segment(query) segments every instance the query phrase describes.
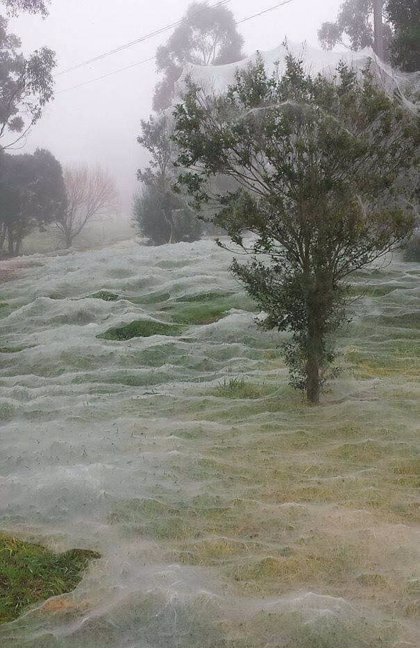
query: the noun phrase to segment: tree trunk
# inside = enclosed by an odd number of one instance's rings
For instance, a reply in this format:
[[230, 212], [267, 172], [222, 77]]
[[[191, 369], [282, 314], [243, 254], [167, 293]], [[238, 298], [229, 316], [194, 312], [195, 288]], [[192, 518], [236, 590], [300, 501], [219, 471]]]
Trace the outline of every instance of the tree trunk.
[[324, 339], [323, 338], [323, 319], [325, 314], [322, 308], [323, 302], [321, 296], [323, 290], [316, 286], [310, 297], [308, 305], [309, 310], [308, 333], [307, 361], [306, 364], [306, 392], [307, 400], [313, 404], [319, 404], [321, 387], [321, 368], [323, 356]]
[[12, 231], [11, 231], [9, 227], [8, 232], [8, 252], [10, 256], [15, 256], [14, 251], [14, 240]]
[[22, 243], [23, 239], [20, 237], [18, 237], [15, 242], [14, 256], [18, 256], [20, 255]]
[[306, 366], [306, 371], [307, 375], [306, 380], [306, 393], [307, 399], [310, 403], [315, 404], [319, 404], [320, 398], [320, 390], [321, 386], [320, 373], [320, 367], [319, 362], [318, 355], [315, 351], [314, 353], [310, 353]]
[[383, 18], [383, 10], [384, 0], [374, 0], [374, 50], [376, 54], [380, 60], [384, 60], [384, 41]]
[[73, 238], [71, 232], [65, 232], [64, 241], [65, 249], [67, 249], [71, 248], [73, 240]]
[[5, 225], [4, 224], [1, 226], [0, 233], [0, 254], [3, 250], [3, 248], [5, 241], [7, 233], [7, 230]]

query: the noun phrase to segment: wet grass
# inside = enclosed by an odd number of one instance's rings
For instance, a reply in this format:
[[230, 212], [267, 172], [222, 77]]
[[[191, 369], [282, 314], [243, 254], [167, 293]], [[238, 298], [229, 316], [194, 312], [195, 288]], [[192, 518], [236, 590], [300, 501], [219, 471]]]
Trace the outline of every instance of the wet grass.
[[213, 323], [221, 319], [225, 314], [228, 306], [224, 304], [201, 302], [203, 303], [193, 303], [184, 305], [178, 304], [170, 309], [169, 312], [174, 322], [185, 325], [205, 325]]
[[[311, 612], [307, 610], [262, 612], [245, 624], [243, 630], [246, 635], [252, 637], [253, 644], [243, 643], [244, 648], [276, 646], [283, 648], [386, 648], [396, 645], [397, 623], [359, 617], [354, 618], [352, 611], [343, 606], [343, 611], [338, 610], [334, 613], [328, 613], [321, 610]], [[309, 604], [302, 597], [302, 607]]]
[[90, 295], [90, 298], [95, 299], [103, 300], [104, 301], [111, 302], [119, 300], [119, 298], [118, 294], [110, 292], [111, 291], [102, 290]]
[[274, 388], [267, 385], [260, 385], [248, 382], [243, 378], [233, 377], [235, 378], [225, 379], [211, 392], [215, 396], [220, 398], [239, 399], [259, 399], [271, 394], [274, 390]]
[[0, 301], [0, 319], [6, 318], [13, 310], [12, 306], [6, 302], [4, 302]]
[[[277, 609], [255, 616], [251, 613], [240, 623], [225, 621], [223, 638], [206, 637], [209, 645], [236, 648], [383, 648], [404, 646], [405, 631], [382, 619], [392, 617], [411, 627], [419, 614], [420, 573], [418, 489], [420, 485], [420, 452], [418, 442], [418, 362], [420, 348], [412, 295], [403, 309], [405, 270], [387, 276], [374, 272], [366, 291], [366, 273], [353, 292], [368, 297], [341, 339], [343, 375], [324, 393], [321, 407], [309, 407], [287, 384], [285, 367], [275, 338], [259, 334], [251, 321], [239, 331], [221, 326], [199, 334], [188, 329], [188, 338], [181, 336], [188, 326], [208, 324], [224, 317], [231, 308], [247, 310], [244, 297], [214, 290], [181, 297], [177, 285], [172, 296], [162, 291], [128, 299], [134, 303], [155, 305], [149, 309], [154, 320], [131, 323], [105, 333], [105, 339], [125, 340], [140, 335], [168, 334], [176, 337], [130, 348], [129, 365], [96, 373], [81, 371], [78, 382], [106, 381], [137, 388], [174, 374], [179, 385], [185, 378], [190, 384], [167, 395], [157, 393], [134, 399], [131, 390], [112, 416], [131, 416], [142, 428], [141, 437], [126, 438], [129, 452], [151, 453], [144, 466], [144, 497], [114, 501], [107, 521], [132, 543], [144, 539], [160, 549], [170, 565], [194, 566], [193, 573], [212, 574], [251, 609], [254, 601], [276, 601]], [[314, 592], [332, 597], [311, 616], [304, 592]], [[291, 613], [284, 601], [301, 597]], [[369, 622], [357, 614], [362, 609]], [[190, 645], [184, 635], [182, 645]]]
[[124, 326], [112, 328], [97, 337], [101, 339], [116, 341], [124, 341], [139, 337], [149, 337], [157, 335], [170, 336], [180, 335], [182, 331], [181, 327], [173, 324], [170, 324], [153, 320], [141, 320], [137, 321], [134, 321]]
[[354, 284], [349, 287], [349, 293], [351, 296], [362, 297], [382, 297], [391, 294], [395, 290], [405, 290], [408, 288], [403, 284], [390, 285], [386, 284], [382, 285], [365, 284]]
[[39, 545], [28, 543], [0, 533], [0, 623], [9, 622], [15, 619], [28, 607], [51, 597], [63, 594], [73, 590], [81, 580], [84, 571], [91, 561], [100, 557], [98, 553], [91, 551], [75, 549], [62, 554], [56, 554]]
[[160, 304], [168, 301], [171, 297], [170, 293], [166, 292], [157, 291], [140, 296], [126, 296], [123, 298], [135, 304], [142, 305], [151, 305]]
[[10, 346], [12, 347], [0, 347], [0, 354], [13, 354], [18, 353], [30, 347], [20, 346], [14, 346], [16, 347]]
[[228, 293], [219, 291], [221, 292], [207, 292], [199, 293], [192, 295], [185, 295], [176, 299], [177, 302], [186, 303], [195, 303], [212, 302], [217, 301], [223, 298], [227, 298], [232, 297], [235, 293]]

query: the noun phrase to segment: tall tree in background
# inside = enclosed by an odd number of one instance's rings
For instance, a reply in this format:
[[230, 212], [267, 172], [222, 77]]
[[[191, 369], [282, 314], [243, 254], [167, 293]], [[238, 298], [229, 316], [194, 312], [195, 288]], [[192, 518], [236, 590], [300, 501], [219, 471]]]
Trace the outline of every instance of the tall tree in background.
[[232, 12], [223, 5], [209, 6], [207, 2], [194, 2], [188, 9], [184, 17], [169, 39], [166, 45], [158, 48], [156, 58], [158, 70], [164, 74], [164, 78], [156, 87], [153, 105], [154, 110], [159, 111], [169, 107], [173, 98], [175, 86], [185, 64], [190, 63], [201, 65], [212, 65], [232, 63], [241, 60], [244, 56], [242, 51], [243, 39], [238, 32]]
[[[289, 56], [285, 76], [267, 75], [262, 60], [245, 70], [237, 72], [236, 80], [224, 97], [211, 97], [191, 83], [183, 103], [176, 107], [175, 140], [180, 149], [179, 164], [184, 170], [179, 180], [194, 198], [198, 207], [214, 205], [216, 221], [250, 257], [250, 263], [234, 262], [232, 269], [266, 315], [265, 328], [291, 332], [291, 341], [285, 350], [293, 385], [305, 391], [309, 402], [318, 403], [327, 369], [334, 357], [333, 337], [344, 318], [346, 299], [346, 280], [352, 273], [384, 255], [412, 232], [414, 217], [409, 194], [404, 198], [398, 184], [406, 169], [417, 169], [420, 135], [416, 118], [380, 89], [367, 68], [360, 81], [355, 73], [341, 64], [334, 79], [307, 76], [300, 62]], [[220, 175], [230, 178], [237, 187], [222, 194], [214, 191], [214, 179]]]
[[[55, 66], [55, 54], [48, 48], [44, 47], [36, 51], [26, 59], [19, 50], [21, 46], [21, 40], [14, 35], [9, 33], [7, 19], [0, 15], [0, 149], [10, 148], [18, 141], [41, 116], [43, 108], [53, 97], [53, 82], [52, 71]], [[21, 10], [37, 13], [46, 14], [46, 3], [41, 0], [3, 0], [7, 13], [15, 15]]]
[[331, 49], [338, 44], [343, 44], [356, 51], [371, 46], [381, 59], [388, 58], [389, 54], [389, 48], [392, 38], [392, 30], [389, 24], [384, 24], [384, 0], [343, 0], [339, 13], [335, 22], [325, 22], [321, 27], [318, 34], [322, 46], [326, 49]]
[[117, 192], [113, 178], [104, 170], [99, 167], [91, 169], [85, 166], [66, 168], [64, 172], [64, 180], [66, 196], [66, 205], [55, 222], [61, 236], [65, 248], [70, 248], [74, 240], [91, 220], [104, 216], [116, 207], [117, 197]]
[[404, 71], [413, 72], [420, 69], [420, 5], [419, 0], [343, 0], [336, 22], [325, 22], [321, 27], [318, 34], [322, 45], [325, 49], [331, 49], [339, 43], [348, 46], [354, 50], [359, 50], [370, 46], [382, 60], [390, 61], [397, 67]]
[[148, 238], [151, 243], [158, 245], [183, 241], [191, 242], [200, 238], [201, 230], [201, 224], [179, 195], [175, 193], [173, 188], [176, 178], [176, 170], [174, 166], [175, 148], [171, 137], [173, 129], [169, 118], [165, 115], [160, 115], [141, 122], [142, 135], [138, 137], [138, 142], [150, 153], [149, 166], [144, 170], [138, 170], [138, 178], [143, 184], [143, 192], [136, 197], [134, 207], [134, 223], [144, 237]]
[[386, 7], [387, 16], [394, 29], [394, 37], [391, 46], [391, 59], [394, 65], [408, 72], [412, 72], [420, 70], [420, 4], [419, 0], [388, 0]]

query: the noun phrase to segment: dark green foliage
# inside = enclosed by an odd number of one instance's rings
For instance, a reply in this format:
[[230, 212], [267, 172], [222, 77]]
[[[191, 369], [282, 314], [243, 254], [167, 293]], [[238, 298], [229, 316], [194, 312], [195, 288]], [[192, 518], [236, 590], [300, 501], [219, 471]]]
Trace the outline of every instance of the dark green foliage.
[[412, 72], [420, 70], [420, 5], [419, 0], [388, 0], [386, 8], [388, 18], [394, 29], [394, 36], [391, 48], [391, 58], [393, 63], [398, 67], [408, 72]]
[[147, 238], [153, 245], [160, 245], [168, 243], [176, 243], [182, 241], [191, 242], [199, 239], [201, 235], [201, 225], [195, 215], [188, 207], [182, 197], [174, 192], [173, 187], [175, 180], [175, 169], [172, 161], [175, 156], [171, 139], [172, 127], [167, 116], [152, 117], [147, 121], [142, 120], [142, 135], [138, 137], [138, 141], [150, 154], [149, 166], [143, 171], [138, 170], [138, 178], [143, 182], [144, 186], [142, 193], [135, 198], [133, 216], [134, 223], [141, 235]]
[[179, 326], [151, 320], [142, 320], [138, 321], [134, 321], [126, 325], [110, 329], [98, 337], [106, 340], [125, 341], [137, 337], [150, 337], [156, 335], [166, 335], [171, 336], [179, 334], [182, 330]]
[[10, 622], [15, 619], [29, 606], [54, 596], [61, 595], [74, 589], [81, 580], [83, 572], [91, 560], [100, 558], [99, 554], [92, 551], [75, 549], [62, 554], [56, 554], [41, 546], [27, 543], [0, 533], [0, 623]]
[[[334, 356], [331, 338], [345, 317], [346, 277], [390, 251], [413, 230], [414, 216], [403, 201], [398, 181], [405, 169], [417, 167], [419, 138], [418, 121], [380, 90], [368, 68], [360, 79], [346, 66], [340, 64], [334, 80], [306, 75], [300, 62], [289, 56], [284, 77], [266, 75], [262, 60], [237, 74], [235, 83], [224, 97], [210, 97], [191, 84], [183, 104], [176, 106], [174, 138], [181, 151], [178, 162], [184, 170], [179, 179], [198, 205], [214, 209], [216, 223], [227, 231], [233, 241], [251, 255], [251, 261], [245, 264], [234, 261], [233, 271], [266, 314], [263, 326], [293, 333], [286, 354], [294, 385], [305, 390], [309, 401], [317, 402], [327, 369]], [[214, 179], [220, 176], [230, 179], [236, 186], [222, 194], [213, 194]], [[256, 235], [253, 242], [246, 238], [249, 233]]]
[[154, 245], [161, 245], [169, 243], [176, 243], [182, 241], [191, 242], [199, 239], [201, 234], [200, 222], [192, 211], [188, 208], [180, 197], [169, 187], [165, 190], [152, 185], [144, 188], [141, 194], [135, 198], [133, 213], [133, 221], [140, 234], [147, 239]]
[[56, 220], [66, 207], [66, 197], [63, 176], [61, 165], [49, 151], [39, 149], [32, 155], [27, 154], [19, 155], [0, 154], [0, 252], [6, 243], [8, 255], [18, 255], [21, 250], [23, 238], [37, 226], [41, 231], [47, 224]]
[[242, 48], [243, 40], [237, 30], [232, 12], [224, 6], [210, 6], [205, 2], [193, 2], [189, 7], [184, 17], [169, 39], [166, 45], [158, 48], [156, 57], [158, 70], [164, 72], [164, 78], [156, 87], [153, 106], [155, 111], [160, 111], [169, 107], [173, 100], [175, 85], [181, 74], [184, 66], [188, 63], [203, 65], [215, 65], [235, 62], [243, 58]]

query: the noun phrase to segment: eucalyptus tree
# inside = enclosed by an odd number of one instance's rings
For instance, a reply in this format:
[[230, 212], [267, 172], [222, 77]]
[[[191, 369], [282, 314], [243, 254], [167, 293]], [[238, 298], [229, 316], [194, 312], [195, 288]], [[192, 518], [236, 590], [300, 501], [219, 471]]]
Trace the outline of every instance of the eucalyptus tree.
[[243, 58], [242, 48], [243, 40], [237, 30], [235, 21], [232, 12], [221, 3], [215, 6], [209, 6], [207, 2], [193, 2], [188, 8], [185, 15], [176, 28], [166, 44], [158, 48], [156, 58], [158, 71], [164, 74], [163, 80], [157, 85], [154, 98], [154, 109], [158, 111], [168, 108], [172, 102], [176, 82], [181, 75], [183, 67], [188, 63], [200, 65], [217, 65], [235, 62]]
[[[52, 72], [56, 64], [54, 52], [46, 47], [42, 47], [26, 58], [21, 51], [21, 42], [18, 37], [8, 31], [8, 18], [0, 14], [0, 149], [12, 148], [23, 136], [40, 118], [44, 107], [53, 97], [53, 79]], [[21, 11], [40, 14], [45, 16], [47, 12], [47, 3], [42, 0], [1, 0], [7, 15], [16, 15]]]

